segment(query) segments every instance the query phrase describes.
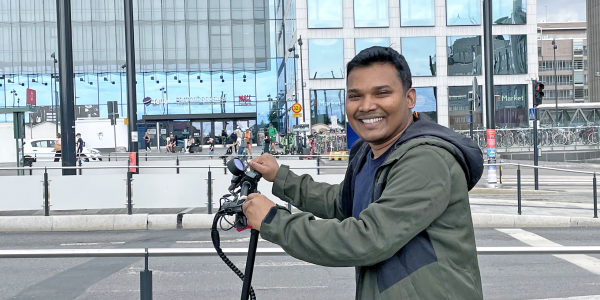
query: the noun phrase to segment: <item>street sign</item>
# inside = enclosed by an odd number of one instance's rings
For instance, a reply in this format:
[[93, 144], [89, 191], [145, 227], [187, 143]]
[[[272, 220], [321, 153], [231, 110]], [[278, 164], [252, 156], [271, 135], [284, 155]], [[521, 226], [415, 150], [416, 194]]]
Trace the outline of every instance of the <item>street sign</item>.
[[298, 103], [296, 103], [292, 105], [292, 112], [296, 114], [300, 113], [302, 109], [302, 105]]
[[125, 118], [124, 121], [124, 125], [129, 125], [129, 122], [128, 118]]
[[308, 124], [300, 124], [298, 125], [293, 125], [293, 127], [292, 131], [295, 132], [310, 132], [311, 128], [312, 127]]
[[36, 90], [35, 90], [28, 88], [26, 90], [26, 104], [31, 105], [36, 105]]
[[293, 113], [292, 116], [294, 118], [298, 118], [302, 117], [302, 113]]
[[536, 119], [536, 117], [535, 108], [529, 108], [528, 112], [529, 120], [531, 121], [535, 121]]

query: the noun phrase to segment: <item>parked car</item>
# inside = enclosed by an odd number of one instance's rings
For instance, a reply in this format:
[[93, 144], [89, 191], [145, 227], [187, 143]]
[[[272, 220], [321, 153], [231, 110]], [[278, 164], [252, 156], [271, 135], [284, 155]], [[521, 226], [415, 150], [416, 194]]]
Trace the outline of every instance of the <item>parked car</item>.
[[[56, 142], [56, 138], [46, 138], [44, 139], [30, 139], [24, 141], [24, 155], [34, 157], [37, 162], [37, 158], [43, 159], [45, 161], [49, 161], [55, 157], [55, 151], [54, 147]], [[101, 152], [95, 149], [83, 147], [82, 156], [86, 162], [91, 160], [92, 161], [102, 161], [102, 156]]]

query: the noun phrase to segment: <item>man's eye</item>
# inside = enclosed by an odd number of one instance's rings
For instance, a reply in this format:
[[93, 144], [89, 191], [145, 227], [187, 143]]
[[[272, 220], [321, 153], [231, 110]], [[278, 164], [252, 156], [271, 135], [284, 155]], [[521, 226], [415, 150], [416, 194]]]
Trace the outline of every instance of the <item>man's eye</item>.
[[381, 96], [385, 96], [390, 94], [390, 92], [388, 91], [380, 91], [375, 95]]
[[349, 99], [355, 99], [360, 97], [357, 95], [349, 95]]

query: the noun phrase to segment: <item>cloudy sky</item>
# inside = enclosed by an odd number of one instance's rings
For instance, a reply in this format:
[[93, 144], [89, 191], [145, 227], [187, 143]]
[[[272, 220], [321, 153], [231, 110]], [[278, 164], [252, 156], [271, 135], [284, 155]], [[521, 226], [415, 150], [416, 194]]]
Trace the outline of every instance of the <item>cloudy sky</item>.
[[555, 22], [578, 21], [586, 21], [586, 0], [538, 0], [537, 5], [537, 18], [538, 22]]

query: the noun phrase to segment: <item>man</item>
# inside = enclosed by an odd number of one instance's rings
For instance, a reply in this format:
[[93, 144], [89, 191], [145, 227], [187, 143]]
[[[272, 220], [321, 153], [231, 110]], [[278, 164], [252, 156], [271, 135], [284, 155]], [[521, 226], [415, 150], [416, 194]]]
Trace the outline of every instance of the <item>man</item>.
[[166, 147], [168, 153], [174, 153], [174, 148], [177, 144], [177, 140], [175, 138], [173, 134], [171, 134], [167, 143], [168, 143]]
[[76, 135], [76, 155], [78, 159], [81, 163], [81, 160], [82, 162], [81, 155], [83, 151], [83, 145], [84, 143], [81, 137], [81, 135], [82, 134], [78, 133]]
[[468, 190], [475, 186], [483, 171], [483, 160], [481, 151], [471, 140], [433, 122], [425, 116], [411, 113], [416, 101], [416, 93], [412, 86], [411, 73], [404, 57], [389, 47], [371, 47], [361, 52], [347, 64], [347, 88], [346, 113], [351, 126], [361, 139], [352, 146], [345, 180], [339, 185], [313, 182], [309, 175], [296, 175], [285, 165], [280, 167], [271, 155], [264, 155], [250, 162], [251, 167], [262, 174], [265, 179], [273, 182], [272, 193], [305, 212], [292, 215], [284, 206], [278, 206], [261, 194], [250, 194], [242, 207], [250, 225], [260, 231], [262, 238], [279, 245], [293, 257], [319, 265], [338, 267], [356, 266], [356, 299], [482, 299], [482, 290], [468, 196]]
[[268, 131], [270, 140], [271, 140], [270, 150], [272, 153], [275, 149], [275, 146], [277, 134], [278, 133], [276, 128], [274, 128], [272, 122], [269, 126]]
[[211, 161], [213, 159], [214, 149], [214, 140], [211, 138], [209, 138], [208, 142], [209, 148], [209, 153]]

